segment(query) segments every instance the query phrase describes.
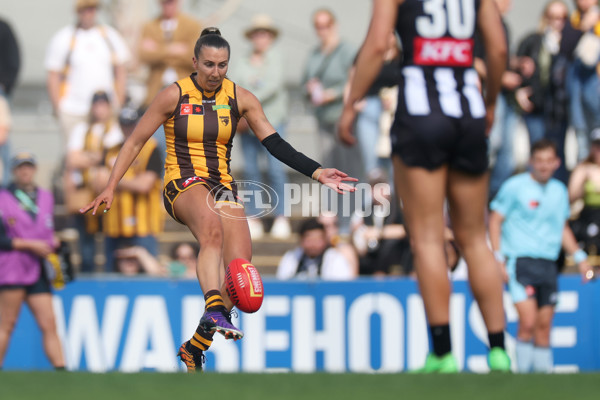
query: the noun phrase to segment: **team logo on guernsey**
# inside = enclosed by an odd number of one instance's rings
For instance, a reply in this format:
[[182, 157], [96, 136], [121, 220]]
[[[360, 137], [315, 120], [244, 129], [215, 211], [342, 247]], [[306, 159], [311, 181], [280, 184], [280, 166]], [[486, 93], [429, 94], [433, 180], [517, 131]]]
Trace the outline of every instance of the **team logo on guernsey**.
[[188, 186], [194, 182], [204, 182], [204, 181], [201, 177], [195, 176], [194, 176], [185, 180], [182, 185], [184, 187], [182, 188], [187, 188]]
[[470, 67], [473, 62], [473, 49], [474, 45], [472, 39], [462, 40], [451, 38], [430, 39], [421, 37], [416, 37], [413, 42], [414, 48], [414, 58], [415, 64], [420, 65], [452, 66], [465, 67]]
[[181, 104], [180, 109], [180, 115], [204, 115], [204, 107], [203, 105], [195, 104]]
[[229, 116], [220, 116], [219, 118], [221, 122], [224, 126], [226, 126], [228, 125], [230, 120]]

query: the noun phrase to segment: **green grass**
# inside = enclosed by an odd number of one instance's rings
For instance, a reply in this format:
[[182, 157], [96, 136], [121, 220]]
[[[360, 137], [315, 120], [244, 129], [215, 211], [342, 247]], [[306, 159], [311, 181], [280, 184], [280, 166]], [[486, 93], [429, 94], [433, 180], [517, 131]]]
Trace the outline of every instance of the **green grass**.
[[363, 400], [394, 399], [403, 399], [469, 400], [474, 399], [497, 400], [545, 400], [600, 399], [600, 374], [544, 375], [488, 375], [460, 374], [448, 376], [435, 375], [384, 374], [376, 375], [354, 374], [224, 374], [210, 373], [189, 375], [184, 373], [174, 374], [144, 373], [133, 374], [113, 373], [101, 374], [58, 372], [0, 372], [0, 399], [5, 400], [54, 400], [69, 400], [73, 399], [98, 400], [136, 399], [187, 400], [191, 399], [210, 400], [219, 398], [236, 399], [278, 400], [299, 399], [359, 399]]

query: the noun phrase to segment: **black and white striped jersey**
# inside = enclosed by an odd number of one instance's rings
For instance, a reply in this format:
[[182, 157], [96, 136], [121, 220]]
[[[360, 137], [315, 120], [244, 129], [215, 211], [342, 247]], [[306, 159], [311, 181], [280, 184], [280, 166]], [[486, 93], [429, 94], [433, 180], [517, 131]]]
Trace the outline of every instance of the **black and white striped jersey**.
[[399, 7], [396, 28], [402, 43], [403, 53], [402, 73], [400, 78], [399, 105], [398, 112], [414, 116], [427, 116], [431, 114], [441, 114], [454, 118], [468, 117], [476, 119], [485, 117], [485, 108], [480, 89], [479, 77], [473, 67], [474, 38], [477, 26], [477, 17], [481, 0], [407, 0]]

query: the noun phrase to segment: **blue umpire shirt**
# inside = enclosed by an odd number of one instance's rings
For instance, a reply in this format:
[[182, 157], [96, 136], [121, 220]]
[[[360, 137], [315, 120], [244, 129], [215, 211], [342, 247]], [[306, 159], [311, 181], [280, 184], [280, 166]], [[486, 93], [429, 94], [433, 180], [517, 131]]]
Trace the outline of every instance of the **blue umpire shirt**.
[[490, 208], [504, 217], [501, 235], [501, 251], [507, 258], [520, 257], [528, 257], [557, 260], [562, 244], [562, 235], [565, 224], [570, 215], [568, 194], [566, 186], [561, 182], [553, 178], [543, 185], [532, 178], [531, 173], [527, 172], [510, 177], [501, 187], [498, 193], [491, 203]]

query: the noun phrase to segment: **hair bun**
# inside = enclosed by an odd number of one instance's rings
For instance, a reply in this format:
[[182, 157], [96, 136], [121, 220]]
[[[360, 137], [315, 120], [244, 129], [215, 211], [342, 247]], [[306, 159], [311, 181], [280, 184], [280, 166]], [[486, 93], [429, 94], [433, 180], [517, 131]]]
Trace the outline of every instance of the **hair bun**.
[[221, 34], [220, 30], [216, 27], [208, 27], [204, 29], [203, 29], [201, 33], [200, 37], [211, 34], [215, 34], [216, 35], [221, 36]]

